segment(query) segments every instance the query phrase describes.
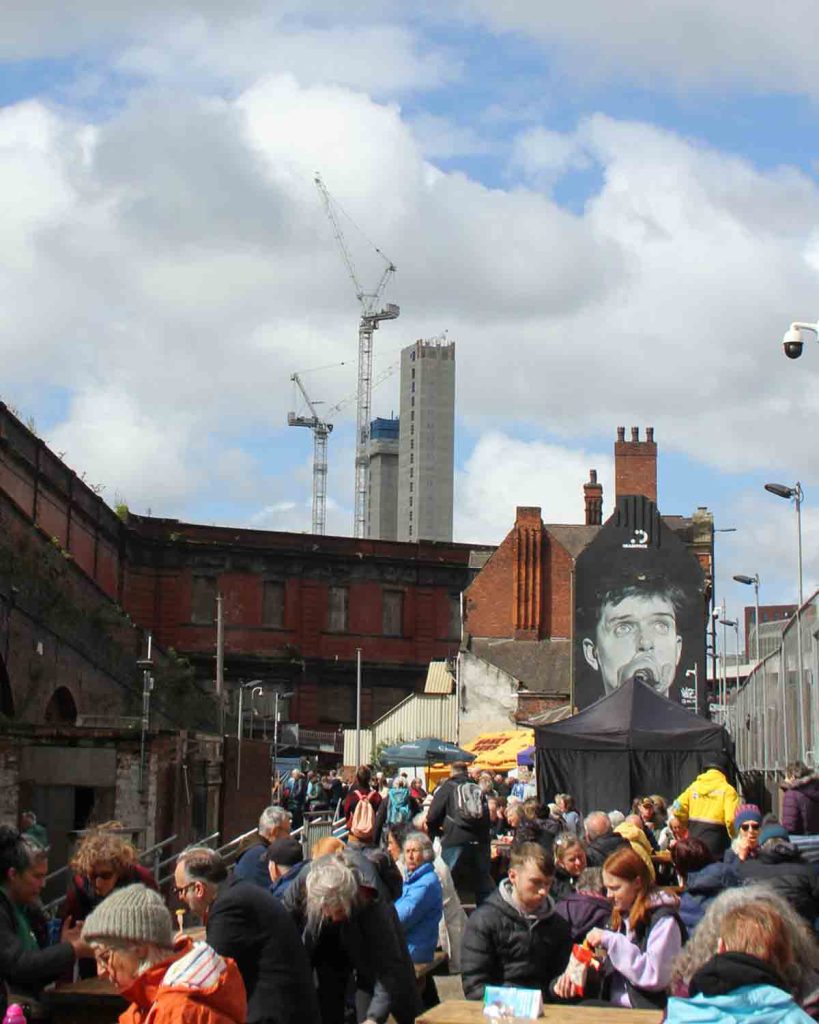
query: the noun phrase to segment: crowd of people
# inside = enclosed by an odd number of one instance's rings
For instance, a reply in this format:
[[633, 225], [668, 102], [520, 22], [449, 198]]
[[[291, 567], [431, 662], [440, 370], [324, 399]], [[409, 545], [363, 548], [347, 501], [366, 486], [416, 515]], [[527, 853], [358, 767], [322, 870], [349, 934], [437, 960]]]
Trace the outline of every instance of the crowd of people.
[[[294, 773], [259, 818], [257, 840], [230, 866], [208, 846], [187, 848], [176, 859], [171, 888], [164, 895], [123, 831], [110, 823], [88, 831], [73, 856], [67, 894], [51, 923], [37, 909], [47, 870], [47, 835], [0, 826], [0, 974], [10, 998], [24, 1003], [32, 1020], [48, 1015], [42, 992], [50, 982], [98, 973], [107, 977], [130, 1004], [122, 1021], [137, 1024], [190, 1020], [198, 1024], [273, 1024], [411, 1021], [439, 999], [430, 965], [438, 959], [461, 978], [465, 998], [482, 1001], [488, 985], [538, 989], [546, 1002], [662, 1009], [670, 1021], [727, 1021], [745, 1017], [792, 1023], [819, 1017], [819, 951], [815, 937], [819, 908], [817, 875], [791, 836], [819, 830], [819, 781], [801, 764], [790, 766], [780, 821], [741, 799], [727, 777], [727, 764], [716, 757], [677, 798], [640, 794], [629, 808], [605, 811], [578, 807], [567, 792], [544, 804], [526, 771], [513, 778], [456, 765], [429, 795], [422, 780], [399, 774], [391, 780], [362, 766], [348, 788], [338, 776]], [[324, 837], [308, 853], [292, 833], [317, 799], [344, 817], [346, 835]], [[203, 936], [191, 937], [169, 910], [177, 907], [204, 926]]]

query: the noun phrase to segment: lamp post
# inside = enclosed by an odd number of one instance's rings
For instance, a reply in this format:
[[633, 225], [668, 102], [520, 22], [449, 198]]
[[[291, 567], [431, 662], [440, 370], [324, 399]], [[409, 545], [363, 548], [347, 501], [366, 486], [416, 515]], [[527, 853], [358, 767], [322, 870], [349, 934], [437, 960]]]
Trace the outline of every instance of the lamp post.
[[362, 666], [361, 662], [362, 652], [362, 648], [357, 648], [356, 651], [356, 753], [356, 767], [361, 767], [361, 704], [362, 682]]
[[274, 693], [274, 733], [273, 756], [273, 775], [274, 787], [278, 781], [278, 765], [277, 767], [278, 755], [279, 723], [279, 701], [293, 697], [295, 692], [280, 693], [277, 689]]
[[[760, 579], [757, 572], [753, 576], [737, 574], [732, 577], [735, 581], [744, 585], [753, 585], [755, 595], [755, 641], [754, 648], [755, 670], [757, 677], [754, 682], [754, 698], [759, 698], [760, 683], [763, 688], [761, 702], [763, 707], [768, 704], [764, 690], [765, 680], [764, 672], [760, 669], [760, 654], [759, 631], [760, 626], [759, 593]], [[762, 758], [763, 770], [767, 770], [767, 755], [765, 729], [765, 719], [763, 715], [762, 722]], [[759, 716], [760, 704], [759, 699], [754, 699], [755, 713]]]
[[[739, 626], [738, 619], [730, 619], [725, 616], [725, 609], [724, 604], [719, 610], [719, 621], [723, 628], [724, 681], [725, 688], [724, 693], [724, 714], [726, 722], [728, 718], [727, 706], [728, 696], [727, 638], [727, 628], [733, 628], [735, 632], [735, 694], [738, 693], [740, 682], [739, 657]], [[736, 732], [736, 721], [732, 731]]]
[[[803, 666], [803, 652], [801, 624], [801, 611], [803, 603], [803, 569], [801, 507], [804, 495], [801, 484], [798, 480], [793, 487], [775, 483], [768, 483], [764, 485], [766, 491], [784, 499], [794, 501], [796, 511], [797, 533], [798, 605], [796, 615], [798, 675], [797, 696], [799, 707], [800, 759], [807, 760], [807, 726], [805, 715], [803, 688], [804, 679]], [[786, 654], [783, 650], [783, 662]], [[783, 669], [788, 670], [785, 663]]]
[[237, 760], [236, 785], [237, 791], [240, 787], [241, 759], [241, 755], [243, 735], [243, 694], [245, 689], [252, 688], [252, 694], [256, 692], [263, 692], [261, 685], [262, 680], [255, 679], [245, 683], [240, 683], [239, 688], [239, 701], [238, 714], [237, 737]]

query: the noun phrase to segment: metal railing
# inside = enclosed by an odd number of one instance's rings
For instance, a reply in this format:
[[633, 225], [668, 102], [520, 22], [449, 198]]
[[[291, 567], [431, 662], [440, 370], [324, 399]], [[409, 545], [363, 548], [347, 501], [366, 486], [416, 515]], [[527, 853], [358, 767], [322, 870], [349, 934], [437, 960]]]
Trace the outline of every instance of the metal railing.
[[777, 776], [783, 773], [788, 763], [799, 760], [814, 768], [819, 767], [819, 690], [816, 685], [819, 672], [819, 590], [802, 605], [783, 632], [782, 645], [753, 668], [744, 684], [729, 699], [726, 724], [735, 739], [737, 764], [742, 771]]

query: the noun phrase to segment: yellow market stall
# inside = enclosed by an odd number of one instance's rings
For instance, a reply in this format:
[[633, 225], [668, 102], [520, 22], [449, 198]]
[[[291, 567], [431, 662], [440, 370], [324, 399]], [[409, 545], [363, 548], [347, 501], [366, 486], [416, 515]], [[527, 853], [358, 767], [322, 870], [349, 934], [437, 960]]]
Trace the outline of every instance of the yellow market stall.
[[[494, 772], [507, 772], [518, 767], [517, 754], [534, 744], [534, 731], [530, 728], [520, 728], [482, 734], [469, 743], [462, 744], [463, 749], [476, 755], [476, 759], [468, 765], [470, 772], [476, 769]], [[431, 791], [440, 781], [449, 775], [451, 768], [447, 765], [440, 764], [431, 766], [428, 775], [428, 787]]]

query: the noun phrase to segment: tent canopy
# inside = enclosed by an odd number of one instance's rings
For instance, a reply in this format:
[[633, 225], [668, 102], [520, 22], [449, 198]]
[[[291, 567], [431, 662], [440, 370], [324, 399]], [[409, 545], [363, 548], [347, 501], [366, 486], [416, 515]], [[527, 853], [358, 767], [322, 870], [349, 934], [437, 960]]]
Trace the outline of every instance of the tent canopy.
[[578, 714], [561, 722], [536, 728], [537, 747], [547, 746], [551, 749], [602, 750], [629, 748], [641, 750], [691, 750], [712, 751], [724, 749], [724, 731], [721, 726], [692, 713], [676, 702], [664, 698], [647, 684], [632, 678], [610, 694], [602, 698]]
[[724, 729], [663, 697], [647, 684], [631, 679], [615, 691], [569, 719], [536, 729], [538, 789], [541, 799], [548, 800], [557, 792], [571, 792], [583, 814], [594, 810], [629, 809], [633, 797], [657, 793], [672, 801], [696, 776], [715, 753], [731, 753], [731, 740]]

